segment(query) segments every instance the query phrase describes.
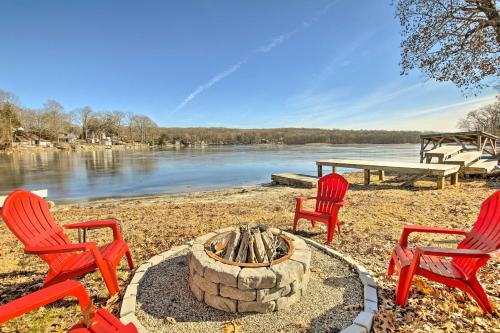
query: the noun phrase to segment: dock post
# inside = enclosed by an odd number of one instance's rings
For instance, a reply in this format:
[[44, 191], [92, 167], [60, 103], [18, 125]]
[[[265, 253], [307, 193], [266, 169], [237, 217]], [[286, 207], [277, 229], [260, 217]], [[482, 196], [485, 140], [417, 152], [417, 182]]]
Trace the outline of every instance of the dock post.
[[371, 170], [369, 169], [365, 169], [364, 172], [364, 183], [365, 185], [369, 185], [370, 183], [370, 174]]
[[458, 183], [459, 175], [458, 171], [457, 173], [455, 173], [451, 175], [450, 176], [450, 181], [451, 185], [457, 185]]
[[336, 173], [336, 167], [334, 164], [332, 167], [332, 173]]
[[317, 170], [318, 178], [321, 178], [322, 176], [322, 166], [321, 164], [317, 164]]
[[445, 185], [445, 177], [443, 176], [438, 176], [437, 179], [437, 189], [442, 190], [440, 189], [444, 189]]
[[385, 179], [385, 171], [383, 170], [379, 170], [379, 179], [380, 181], [384, 181]]

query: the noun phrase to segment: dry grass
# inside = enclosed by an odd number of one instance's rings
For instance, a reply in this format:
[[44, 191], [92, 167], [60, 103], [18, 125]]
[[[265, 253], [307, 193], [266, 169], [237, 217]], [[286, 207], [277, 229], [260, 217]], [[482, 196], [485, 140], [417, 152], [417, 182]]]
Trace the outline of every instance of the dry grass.
[[[416, 224], [469, 229], [475, 221], [481, 202], [500, 187], [497, 183], [482, 180], [468, 181], [457, 188], [449, 187], [442, 191], [432, 190], [433, 182], [419, 181], [416, 187], [399, 188], [395, 179], [383, 183], [368, 186], [352, 185], [347, 197], [352, 205], [341, 212], [343, 241], [336, 237], [332, 247], [348, 254], [360, 261], [371, 271], [382, 287], [379, 294], [383, 304], [377, 322], [377, 331], [422, 332], [496, 332], [499, 315], [498, 309], [493, 316], [484, 316], [477, 306], [462, 292], [431, 283], [419, 282], [410, 295], [408, 306], [404, 309], [396, 308], [393, 303], [395, 286], [395, 280], [386, 279], [385, 273], [391, 249], [398, 240], [403, 224]], [[185, 242], [197, 236], [224, 226], [254, 221], [289, 229], [293, 218], [294, 197], [300, 194], [312, 195], [314, 190], [295, 189], [284, 187], [253, 187], [169, 196], [101, 201], [88, 204], [60, 206], [53, 210], [56, 219], [60, 224], [111, 217], [123, 220], [126, 238], [133, 252], [137, 265], [160, 252]], [[47, 267], [35, 256], [23, 254], [22, 247], [5, 226], [0, 225], [0, 303], [3, 304], [39, 288]], [[65, 300], [7, 323], [1, 328], [1, 332], [62, 331], [76, 322], [80, 317], [74, 302]], [[115, 301], [107, 301], [107, 292], [98, 272], [85, 276], [82, 281], [96, 304], [117, 311], [119, 303]], [[498, 276], [498, 262], [492, 260], [481, 272], [482, 281], [493, 303], [498, 306], [500, 299]], [[323, 242], [326, 238], [325, 232], [318, 228], [314, 232], [304, 220], [300, 226], [303, 234]], [[124, 287], [130, 275], [124, 261], [119, 270], [120, 284]], [[89, 237], [100, 242], [110, 239], [108, 232], [91, 232]], [[441, 240], [432, 236], [418, 236], [411, 239], [425, 244]], [[347, 176], [353, 184], [360, 184], [363, 180], [357, 173]]]

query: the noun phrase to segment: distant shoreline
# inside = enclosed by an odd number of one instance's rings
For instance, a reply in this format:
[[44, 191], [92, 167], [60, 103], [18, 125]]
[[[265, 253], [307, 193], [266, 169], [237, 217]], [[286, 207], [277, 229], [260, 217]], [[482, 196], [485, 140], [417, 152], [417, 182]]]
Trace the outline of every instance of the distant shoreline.
[[235, 144], [231, 143], [227, 144], [211, 144], [184, 146], [178, 146], [171, 144], [160, 146], [150, 146], [146, 144], [140, 144], [138, 143], [126, 145], [117, 145], [109, 146], [94, 144], [79, 144], [74, 147], [69, 146], [63, 147], [18, 147], [14, 148], [0, 149], [0, 154], [32, 153], [53, 152], [77, 152], [100, 151], [112, 150], [117, 151], [155, 151], [162, 150], [169, 151], [175, 149], [203, 149], [207, 147], [247, 146], [280, 146], [295, 147], [300, 146], [313, 147], [330, 146], [328, 147], [357, 145], [358, 146], [363, 145], [413, 145], [417, 143], [410, 143], [406, 142], [400, 143], [339, 143], [317, 142], [315, 143], [294, 144], [276, 143], [266, 143], [244, 144]]

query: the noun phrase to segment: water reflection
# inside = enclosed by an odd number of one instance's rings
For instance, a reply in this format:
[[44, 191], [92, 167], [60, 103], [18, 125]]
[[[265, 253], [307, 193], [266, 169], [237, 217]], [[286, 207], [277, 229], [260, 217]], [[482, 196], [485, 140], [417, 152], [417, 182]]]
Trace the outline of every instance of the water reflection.
[[60, 201], [84, 201], [94, 198], [114, 196], [124, 196], [200, 190], [268, 182], [272, 172], [292, 172], [315, 174], [315, 160], [322, 158], [354, 158], [411, 161], [418, 162], [419, 145], [366, 145], [332, 146], [262, 146], [232, 146], [177, 149], [166, 151], [119, 151], [111, 150], [80, 152], [56, 152], [24, 153], [9, 155], [0, 154], [0, 193], [5, 193], [17, 188], [37, 189], [48, 188], [50, 199]]

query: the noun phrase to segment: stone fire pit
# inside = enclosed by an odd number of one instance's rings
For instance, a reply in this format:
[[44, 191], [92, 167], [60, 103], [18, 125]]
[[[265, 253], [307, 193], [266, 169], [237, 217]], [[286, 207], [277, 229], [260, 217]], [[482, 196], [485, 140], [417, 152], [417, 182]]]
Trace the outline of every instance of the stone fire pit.
[[[282, 253], [276, 256], [275, 260], [269, 260], [270, 253], [265, 260], [266, 255], [253, 257], [252, 262], [241, 262], [233, 261], [235, 255], [219, 255], [215, 252], [224, 253], [227, 249], [222, 250], [223, 246], [228, 246], [235, 232], [240, 232], [239, 227], [231, 227], [197, 238], [191, 248], [189, 259], [189, 285], [190, 289], [197, 300], [217, 309], [232, 313], [255, 312], [264, 313], [282, 310], [297, 302], [306, 290], [310, 277], [310, 269], [311, 251], [304, 241], [299, 238], [275, 228], [269, 228], [266, 232], [274, 237], [279, 246]], [[253, 247], [251, 241], [248, 250], [248, 257], [252, 258], [251, 255], [258, 254], [259, 250], [257, 246]], [[264, 235], [263, 226], [259, 229], [254, 227], [258, 238], [261, 230]]]
[[[266, 266], [253, 268], [270, 270], [276, 279], [276, 284], [273, 288], [252, 288], [240, 290], [249, 292], [253, 301], [247, 301], [228, 297], [224, 290], [239, 291], [233, 275], [231, 289], [223, 287], [227, 280], [221, 278], [219, 284], [206, 279], [204, 267], [203, 276], [198, 273], [190, 262], [193, 257], [193, 247], [199, 254], [200, 243], [204, 249], [208, 241], [215, 236], [230, 232], [235, 228], [226, 228], [203, 236], [183, 245], [173, 247], [152, 257], [137, 268], [124, 294], [120, 311], [121, 321], [125, 323], [133, 322], [140, 332], [177, 333], [188, 333], [195, 332], [218, 333], [228, 329], [228, 325], [237, 323], [242, 331], [250, 333], [267, 332], [278, 332], [301, 333], [305, 331], [316, 332], [337, 332], [346, 333], [370, 331], [375, 313], [378, 305], [376, 284], [364, 267], [348, 256], [310, 239], [286, 233], [280, 235], [291, 239], [294, 247], [293, 253], [283, 262]], [[277, 287], [279, 278], [275, 270], [281, 264], [289, 261], [303, 262], [295, 259], [304, 247], [304, 241], [310, 251], [310, 269], [304, 271], [301, 288], [294, 288], [300, 285], [289, 282], [290, 292], [287, 296], [283, 294], [287, 287]], [[258, 304], [257, 297], [264, 297], [265, 289], [267, 289], [268, 302], [275, 305], [267, 305], [274, 310], [267, 313], [252, 312], [240, 313], [227, 311], [246, 305], [245, 302]], [[200, 288], [196, 299], [189, 282], [193, 273], [197, 274], [205, 280], [217, 286], [217, 295], [208, 293]], [[222, 311], [206, 304], [206, 299], [224, 299], [222, 304], [228, 303], [227, 310]], [[236, 281], [242, 276], [241, 272], [248, 267], [235, 266], [239, 271]], [[217, 262], [205, 251], [209, 258], [205, 261], [213, 263]], [[294, 301], [297, 302], [286, 310], [280, 311]], [[224, 256], [224, 252], [216, 251], [218, 256]], [[270, 229], [279, 234], [280, 230]], [[307, 292], [304, 291], [307, 280]]]

